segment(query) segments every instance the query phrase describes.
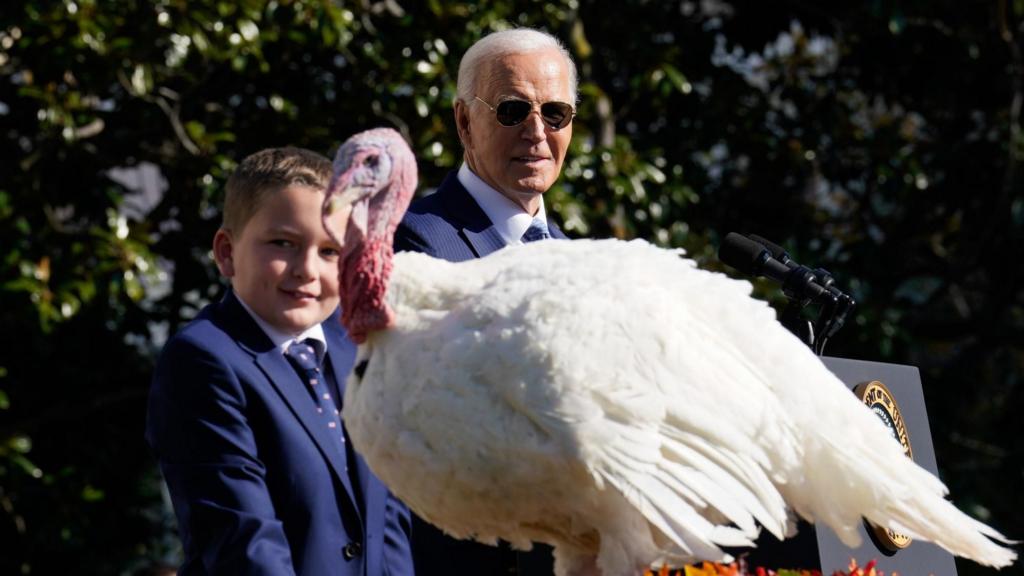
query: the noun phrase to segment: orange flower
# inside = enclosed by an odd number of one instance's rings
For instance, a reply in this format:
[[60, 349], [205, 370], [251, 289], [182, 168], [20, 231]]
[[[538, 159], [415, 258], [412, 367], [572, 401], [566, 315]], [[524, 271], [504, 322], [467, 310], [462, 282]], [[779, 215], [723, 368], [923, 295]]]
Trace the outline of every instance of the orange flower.
[[[726, 565], [708, 562], [704, 562], [698, 565], [690, 565], [683, 568], [671, 570], [667, 567], [662, 567], [656, 572], [649, 569], [643, 572], [643, 576], [823, 576], [819, 570], [786, 569], [773, 570], [762, 567], [749, 567], [742, 558], [739, 562]], [[833, 572], [831, 576], [886, 576], [884, 572], [876, 568], [877, 560], [872, 560], [862, 567], [858, 565], [855, 559], [851, 558], [847, 571], [839, 570]], [[899, 573], [895, 572], [890, 576], [899, 576]]]
[[686, 566], [684, 569], [685, 576], [718, 576], [718, 573], [714, 565], [708, 562], [703, 562], [699, 568], [695, 566]]

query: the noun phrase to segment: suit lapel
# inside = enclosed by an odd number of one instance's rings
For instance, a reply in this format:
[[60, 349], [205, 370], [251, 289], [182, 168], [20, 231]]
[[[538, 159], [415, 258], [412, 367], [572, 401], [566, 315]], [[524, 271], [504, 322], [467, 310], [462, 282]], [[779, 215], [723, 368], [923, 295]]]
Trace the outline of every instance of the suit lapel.
[[553, 239], [566, 240], [568, 238], [553, 221], [552, 222], [549, 217], [548, 221], [548, 225], [549, 233]]
[[356, 498], [347, 473], [344, 455], [338, 448], [339, 440], [330, 434], [329, 429], [314, 411], [313, 401], [298, 375], [282, 354], [275, 349], [258, 355], [255, 360], [291, 410], [293, 414], [313, 440], [344, 487], [351, 501], [355, 504]]
[[[451, 171], [438, 188], [437, 193], [442, 195], [448, 218], [459, 230], [460, 235], [477, 257], [483, 257], [504, 247], [506, 242], [497, 231], [486, 214], [457, 178], [457, 171]], [[568, 239], [559, 227], [549, 220], [548, 224], [551, 237], [557, 239]]]
[[[302, 427], [310, 436], [346, 491], [354, 509], [359, 513], [353, 489], [346, 470], [345, 458], [337, 446], [338, 440], [330, 435], [329, 430], [315, 412], [312, 400], [298, 374], [245, 310], [232, 292], [228, 292], [221, 304], [230, 330], [242, 346], [252, 354], [256, 363], [266, 376], [269, 383], [278, 393]], [[347, 371], [339, 373], [335, 364], [335, 374], [347, 375]]]
[[505, 242], [495, 229], [493, 224], [481, 208], [457, 178], [457, 171], [451, 171], [438, 188], [437, 193], [442, 196], [447, 214], [447, 218], [459, 231], [459, 235], [477, 257], [483, 257], [504, 247]]
[[[357, 352], [357, 346], [350, 341], [336, 314], [324, 323], [325, 336], [328, 340], [328, 357], [331, 363], [342, 399], [344, 398], [347, 378], [353, 368]], [[384, 498], [386, 495], [386, 487], [374, 476], [363, 458], [357, 451], [353, 450], [355, 471], [364, 502], [363, 511], [368, 527], [383, 525]]]
[[365, 525], [369, 532], [384, 525], [385, 521], [383, 517], [385, 507], [384, 502], [387, 490], [383, 483], [373, 475], [363, 458], [358, 452], [354, 452], [357, 477], [364, 501], [363, 513], [365, 518]]
[[[493, 226], [493, 225], [478, 233], [464, 228], [462, 233], [479, 258], [485, 256], [504, 247], [505, 245], [504, 241]], [[563, 240], [569, 239], [567, 237], [554, 222], [548, 219], [548, 229], [552, 239]]]
[[462, 236], [469, 245], [478, 258], [486, 256], [493, 252], [497, 251], [505, 246], [504, 240], [493, 226], [492, 226], [479, 233], [473, 231], [465, 228], [460, 231]]

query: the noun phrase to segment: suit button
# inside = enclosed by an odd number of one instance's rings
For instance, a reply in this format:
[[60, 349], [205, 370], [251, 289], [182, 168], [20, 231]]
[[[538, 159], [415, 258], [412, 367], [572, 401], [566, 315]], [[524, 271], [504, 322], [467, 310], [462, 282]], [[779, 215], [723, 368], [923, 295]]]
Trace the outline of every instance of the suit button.
[[357, 542], [350, 542], [343, 547], [342, 551], [343, 555], [346, 560], [351, 560], [361, 554], [361, 544]]

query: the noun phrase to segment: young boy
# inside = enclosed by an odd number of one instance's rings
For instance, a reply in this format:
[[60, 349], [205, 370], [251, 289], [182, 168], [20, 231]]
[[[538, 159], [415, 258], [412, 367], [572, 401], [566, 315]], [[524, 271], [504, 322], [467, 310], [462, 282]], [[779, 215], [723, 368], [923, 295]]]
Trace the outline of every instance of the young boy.
[[157, 455], [174, 504], [186, 558], [179, 575], [227, 574], [403, 576], [413, 574], [409, 544], [410, 512], [375, 478], [349, 443], [338, 416], [345, 381], [356, 351], [339, 324], [338, 248], [321, 225], [321, 206], [331, 173], [331, 161], [315, 153], [297, 148], [266, 149], [246, 158], [228, 181], [223, 223], [213, 240], [214, 256], [221, 273], [231, 281], [232, 290], [219, 302], [211, 305], [167, 343], [158, 362], [149, 401], [147, 438]]

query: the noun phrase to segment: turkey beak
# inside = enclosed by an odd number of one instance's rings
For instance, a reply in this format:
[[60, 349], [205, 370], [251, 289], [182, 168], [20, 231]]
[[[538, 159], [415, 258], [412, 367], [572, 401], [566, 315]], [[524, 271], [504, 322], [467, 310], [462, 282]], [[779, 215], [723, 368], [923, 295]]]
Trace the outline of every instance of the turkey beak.
[[357, 186], [349, 186], [339, 191], [331, 190], [325, 203], [323, 221], [326, 230], [338, 244], [342, 246], [357, 244], [366, 234], [367, 227], [369, 198], [364, 188]]
[[323, 225], [327, 232], [338, 245], [343, 245], [346, 235], [348, 222], [352, 207], [351, 203], [345, 201], [343, 197], [335, 194], [329, 194], [324, 206], [323, 217]]

